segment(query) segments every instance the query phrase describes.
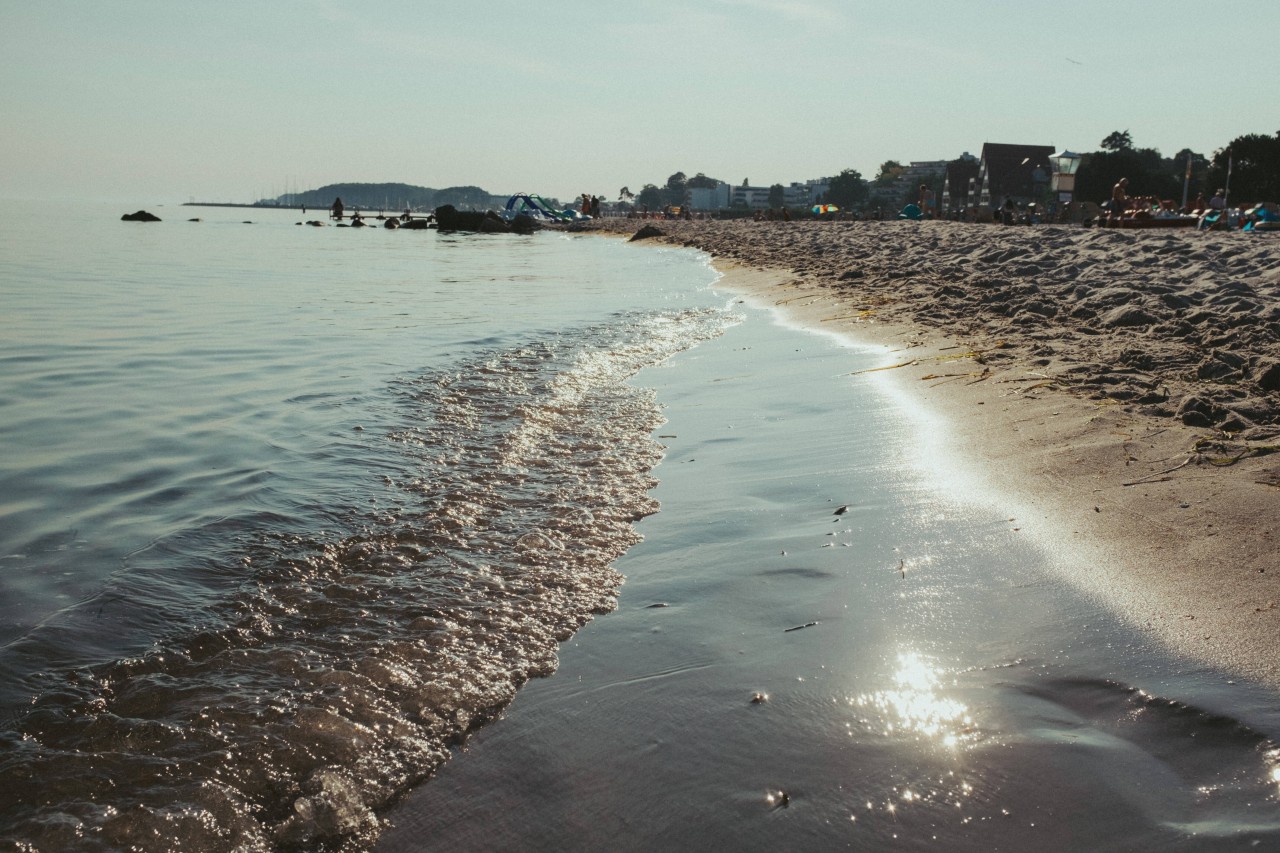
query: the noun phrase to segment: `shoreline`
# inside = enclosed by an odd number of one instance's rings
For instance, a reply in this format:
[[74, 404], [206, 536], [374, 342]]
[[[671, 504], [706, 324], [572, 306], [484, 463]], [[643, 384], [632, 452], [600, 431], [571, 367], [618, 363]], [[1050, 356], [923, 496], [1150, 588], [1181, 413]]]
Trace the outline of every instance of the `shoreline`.
[[[939, 458], [966, 466], [964, 481], [1015, 505], [1021, 529], [1063, 549], [1057, 556], [1070, 581], [1116, 609], [1136, 627], [1182, 655], [1275, 688], [1280, 687], [1280, 665], [1274, 647], [1280, 636], [1280, 561], [1277, 557], [1276, 522], [1280, 499], [1280, 460], [1273, 454], [1274, 430], [1265, 422], [1235, 433], [1189, 424], [1061, 380], [1085, 344], [1055, 337], [1056, 357], [1050, 366], [1027, 357], [1032, 341], [1015, 338], [1007, 326], [996, 345], [1013, 357], [993, 359], [991, 337], [975, 334], [982, 316], [953, 324], [920, 322], [928, 306], [889, 289], [842, 289], [832, 277], [794, 264], [813, 256], [773, 250], [773, 257], [789, 266], [759, 264], [770, 252], [767, 241], [747, 242], [761, 233], [747, 224], [720, 229], [714, 241], [662, 221], [666, 241], [710, 251], [725, 276], [718, 285], [758, 305], [773, 308], [794, 325], [888, 348], [884, 368], [839, 381], [890, 379], [942, 417]], [[986, 229], [993, 236], [1035, 242], [1035, 230]], [[1137, 273], [1119, 284], [1147, 285], [1151, 277]], [[908, 303], [883, 312], [887, 296]], [[1261, 245], [1263, 268], [1277, 250]], [[1279, 262], [1270, 270], [1271, 289], [1280, 277]], [[731, 257], [736, 240], [749, 258]], [[1264, 347], [1257, 359], [1265, 364], [1274, 351]], [[1266, 292], [1271, 311], [1277, 307], [1273, 292]]]
[[[983, 430], [970, 408], [998, 422], [1040, 404], [1055, 422], [1073, 413], [1050, 397], [973, 400], [996, 385], [911, 379], [905, 371], [966, 374], [974, 369], [941, 339], [910, 348], [913, 364], [899, 368], [906, 326], [831, 327], [848, 307], [794, 283], [794, 275], [719, 262], [726, 275], [713, 286], [718, 304], [735, 303], [743, 321], [637, 377], [664, 407], [654, 498], [662, 510], [636, 524], [642, 539], [616, 562], [625, 579], [616, 611], [593, 620], [561, 645], [555, 675], [526, 682], [498, 720], [469, 734], [447, 762], [387, 813], [379, 853], [417, 850], [428, 837], [442, 849], [744, 849], [935, 847], [962, 850], [1122, 846], [1153, 851], [1195, 844], [1198, 825], [1221, 825], [1213, 837], [1247, 841], [1275, 834], [1269, 818], [1253, 811], [1252, 779], [1272, 795], [1272, 756], [1260, 763], [1258, 743], [1275, 741], [1275, 690], [1177, 654], [1117, 606], [1114, 585], [1097, 593], [1067, 580], [1073, 565], [1105, 567], [1091, 576], [1101, 585], [1116, 570], [1092, 528], [1058, 536], [1051, 508], [998, 489], [999, 474], [948, 449]], [[1161, 605], [1146, 593], [1125, 603], [1133, 614], [1156, 613]], [[1108, 500], [1089, 494], [1093, 504], [1115, 515]]]

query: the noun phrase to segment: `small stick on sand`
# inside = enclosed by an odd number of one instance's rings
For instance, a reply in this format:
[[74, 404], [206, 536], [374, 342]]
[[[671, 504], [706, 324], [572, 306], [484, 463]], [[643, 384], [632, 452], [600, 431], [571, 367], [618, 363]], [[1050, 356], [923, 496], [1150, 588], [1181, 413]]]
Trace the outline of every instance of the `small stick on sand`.
[[1190, 455], [1180, 464], [1164, 470], [1130, 482], [1125, 482], [1120, 485], [1125, 486], [1131, 486], [1140, 484], [1151, 481], [1155, 478], [1163, 476], [1178, 470], [1184, 467], [1191, 462], [1194, 457]]
[[918, 363], [918, 360], [914, 359], [903, 362], [875, 368], [860, 370], [845, 374], [845, 376], [850, 376], [899, 368], [913, 365]]

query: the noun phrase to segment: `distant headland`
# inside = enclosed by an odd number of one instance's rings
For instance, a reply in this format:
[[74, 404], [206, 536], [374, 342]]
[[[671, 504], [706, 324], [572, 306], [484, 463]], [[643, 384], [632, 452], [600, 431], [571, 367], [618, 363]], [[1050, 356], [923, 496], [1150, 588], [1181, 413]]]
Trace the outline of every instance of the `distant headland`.
[[347, 209], [380, 210], [431, 210], [444, 205], [452, 205], [459, 209], [487, 209], [504, 205], [509, 194], [495, 195], [477, 186], [462, 186], [439, 189], [399, 183], [337, 183], [302, 192], [289, 193], [275, 198], [244, 203], [188, 201], [183, 206], [251, 208], [324, 209], [332, 205], [334, 199], [340, 197]]

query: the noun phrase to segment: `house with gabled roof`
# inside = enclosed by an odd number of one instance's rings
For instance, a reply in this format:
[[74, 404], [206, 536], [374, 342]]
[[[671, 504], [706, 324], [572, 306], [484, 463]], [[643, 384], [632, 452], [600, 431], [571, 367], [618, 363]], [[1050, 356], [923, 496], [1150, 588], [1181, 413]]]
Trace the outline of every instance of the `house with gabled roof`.
[[960, 158], [946, 163], [941, 201], [941, 209], [945, 211], [953, 211], [966, 208], [976, 203], [977, 193], [977, 180], [980, 168], [979, 159], [965, 151]]
[[1043, 200], [1048, 188], [1052, 172], [1048, 157], [1056, 151], [1052, 145], [1023, 145], [992, 143], [984, 143], [979, 163], [979, 171], [976, 181], [976, 198], [971, 198], [970, 204], [1000, 206], [1010, 197], [1017, 204]]

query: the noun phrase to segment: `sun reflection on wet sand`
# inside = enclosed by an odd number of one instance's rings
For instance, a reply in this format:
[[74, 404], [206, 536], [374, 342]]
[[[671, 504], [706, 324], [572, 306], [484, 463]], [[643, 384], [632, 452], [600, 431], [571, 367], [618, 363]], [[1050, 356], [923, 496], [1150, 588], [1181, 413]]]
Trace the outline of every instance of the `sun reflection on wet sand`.
[[[980, 736], [969, 706], [948, 695], [948, 673], [926, 656], [914, 651], [900, 654], [889, 676], [891, 686], [847, 698], [848, 705], [859, 713], [859, 721], [846, 723], [847, 733], [852, 737], [878, 737], [898, 742], [913, 741], [944, 762], [940, 768], [933, 761], [925, 760], [933, 769], [899, 767], [886, 782], [883, 796], [867, 799], [850, 809], [851, 822], [857, 820], [856, 813], [881, 815], [889, 820], [895, 839], [898, 832], [908, 828], [900, 822], [919, 807], [941, 806], [963, 811], [977, 793], [959, 765], [946, 769], [945, 764], [954, 764], [970, 747], [978, 744]], [[967, 825], [974, 817], [956, 812], [960, 825]]]
[[942, 695], [940, 691], [941, 673], [932, 662], [914, 651], [900, 655], [894, 678], [895, 688], [862, 694], [850, 700], [854, 706], [879, 711], [884, 720], [884, 734], [909, 733], [920, 739], [931, 741], [949, 748], [958, 748], [976, 739], [976, 728], [967, 706], [960, 702]]

